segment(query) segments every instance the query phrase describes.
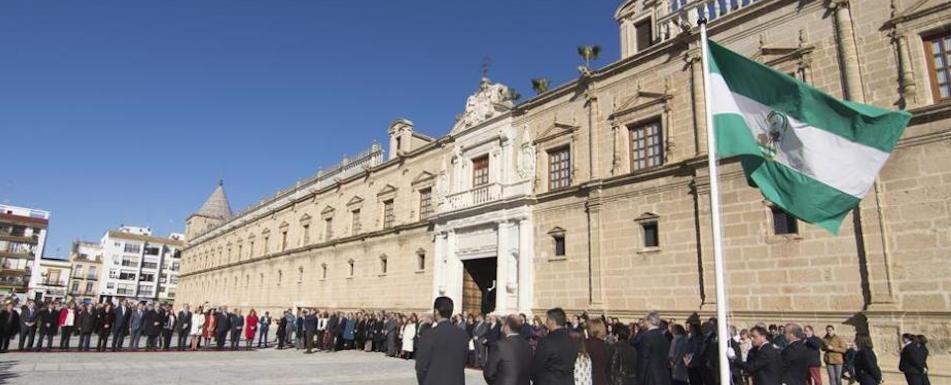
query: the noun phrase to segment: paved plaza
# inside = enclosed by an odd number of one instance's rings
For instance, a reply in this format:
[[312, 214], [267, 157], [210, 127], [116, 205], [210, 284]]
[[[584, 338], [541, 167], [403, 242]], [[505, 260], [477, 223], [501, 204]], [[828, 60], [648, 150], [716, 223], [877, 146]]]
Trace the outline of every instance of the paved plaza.
[[[316, 353], [308, 355], [296, 350], [281, 350], [267, 349], [258, 351], [220, 352], [90, 353], [11, 353], [0, 355], [0, 384], [58, 385], [65, 384], [167, 385], [172, 384], [218, 384], [239, 383], [251, 385], [316, 384], [336, 384], [359, 385], [367, 384], [416, 385], [414, 361], [388, 358], [381, 354], [348, 351], [333, 353]], [[481, 372], [466, 369], [467, 385], [485, 385]]]

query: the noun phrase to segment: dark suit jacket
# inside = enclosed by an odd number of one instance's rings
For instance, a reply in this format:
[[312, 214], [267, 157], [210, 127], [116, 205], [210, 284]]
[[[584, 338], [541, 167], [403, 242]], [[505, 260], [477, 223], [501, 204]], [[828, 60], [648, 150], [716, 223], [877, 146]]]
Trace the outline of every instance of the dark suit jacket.
[[751, 375], [753, 385], [781, 385], [784, 368], [780, 350], [768, 342], [760, 347], [755, 347], [751, 349], [748, 355], [747, 361], [738, 365]]
[[877, 358], [874, 351], [862, 349], [857, 351], [854, 360], [856, 377], [860, 385], [877, 385], [881, 383], [882, 375], [877, 362]]
[[216, 322], [216, 330], [215, 330], [218, 335], [223, 335], [230, 331], [231, 327], [231, 318], [229, 313], [219, 312], [217, 316]]
[[921, 374], [925, 373], [924, 355], [923, 355], [919, 345], [915, 343], [910, 343], [902, 348], [900, 355], [899, 370], [905, 374]]
[[58, 312], [50, 308], [45, 308], [39, 312], [38, 317], [39, 329], [41, 333], [48, 335], [56, 334], [58, 327]]
[[662, 329], [658, 328], [645, 331], [638, 335], [634, 342], [634, 346], [637, 351], [638, 364], [637, 365], [637, 372], [641, 377], [639, 382], [643, 384], [660, 385], [671, 385], [671, 379], [668, 367], [668, 357], [670, 346], [670, 342], [665, 335]]
[[498, 341], [495, 349], [490, 350], [485, 368], [483, 372], [486, 382], [490, 385], [530, 385], [531, 378], [532, 350], [526, 339], [518, 335], [512, 335]]
[[142, 319], [143, 334], [147, 336], [154, 337], [159, 335], [161, 331], [162, 326], [162, 322], [161, 315], [157, 311], [153, 310], [146, 310]]
[[12, 309], [8, 311], [4, 309], [5, 310], [0, 310], [0, 336], [10, 337], [19, 332], [20, 326], [19, 313]]
[[175, 330], [179, 334], [189, 334], [192, 322], [192, 313], [190, 312], [180, 311], [176, 319]]
[[539, 341], [537, 345], [532, 367], [532, 379], [536, 384], [553, 385], [574, 385], [574, 365], [579, 349], [571, 338], [567, 329], [563, 328], [551, 332]]
[[815, 353], [810, 350], [805, 344], [803, 340], [799, 340], [788, 344], [786, 348], [781, 353], [785, 369], [784, 370], [783, 382], [787, 385], [806, 385], [810, 382], [809, 365], [811, 360], [810, 355]]
[[468, 338], [465, 332], [451, 325], [447, 319], [439, 322], [434, 326], [420, 335], [416, 353], [416, 370], [419, 385], [465, 385], [465, 380], [464, 370], [468, 354]]

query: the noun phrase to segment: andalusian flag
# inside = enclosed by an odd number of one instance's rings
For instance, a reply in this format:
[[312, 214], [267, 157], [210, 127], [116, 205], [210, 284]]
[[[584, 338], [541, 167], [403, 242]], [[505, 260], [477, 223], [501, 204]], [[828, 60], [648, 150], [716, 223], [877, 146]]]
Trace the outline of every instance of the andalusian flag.
[[843, 219], [860, 201], [870, 189], [878, 173], [893, 150], [911, 116], [905, 111], [891, 111], [872, 106], [836, 99], [792, 77], [735, 53], [713, 42], [709, 42], [709, 80], [711, 100], [707, 104], [712, 110], [718, 157], [740, 156], [743, 168], [751, 185], [758, 187], [765, 198], [801, 220], [818, 225], [836, 234]]

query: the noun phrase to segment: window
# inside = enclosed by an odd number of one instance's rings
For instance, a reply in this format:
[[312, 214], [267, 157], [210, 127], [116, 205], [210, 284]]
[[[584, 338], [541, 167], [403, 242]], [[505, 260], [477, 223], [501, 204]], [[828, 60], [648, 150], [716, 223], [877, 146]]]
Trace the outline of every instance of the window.
[[388, 267], [387, 262], [387, 258], [385, 255], [380, 257], [380, 262], [381, 274], [387, 274], [387, 269]]
[[120, 272], [118, 278], [118, 279], [123, 280], [134, 280], [138, 277], [136, 273], [124, 272]]
[[799, 224], [794, 216], [790, 215], [778, 207], [775, 206], [770, 208], [773, 214], [773, 233], [777, 235], [790, 234], [799, 234]]
[[483, 156], [479, 157], [472, 160], [473, 172], [473, 179], [472, 186], [473, 188], [488, 184], [489, 180], [489, 173], [488, 169], [489, 163], [489, 158], [487, 154]]
[[304, 277], [304, 271], [303, 267], [299, 267], [298, 270], [298, 278], [297, 282], [298, 284], [302, 284]]
[[939, 35], [935, 35], [924, 39], [924, 43], [927, 59], [926, 61], [932, 86], [932, 90], [935, 101], [941, 101], [951, 98], [951, 32], [945, 32]]
[[659, 247], [659, 239], [658, 226], [657, 222], [651, 221], [653, 222], [646, 222], [641, 224], [643, 231], [643, 238], [644, 248], [654, 248]]
[[72, 284], [71, 291], [74, 292], [78, 292], [79, 285], [79, 281], [73, 281]]
[[242, 244], [238, 244], [237, 249], [237, 259], [240, 261], [243, 256], [243, 246]]
[[84, 292], [87, 293], [89, 293], [93, 291], [92, 286], [93, 288], [93, 283], [91, 282], [87, 282], [85, 288]]
[[571, 176], [570, 169], [571, 165], [570, 160], [570, 150], [568, 146], [548, 151], [549, 167], [549, 190], [554, 190], [570, 186], [571, 180]]
[[126, 243], [124, 246], [124, 252], [129, 253], [139, 253], [141, 250], [141, 245], [133, 243]]
[[97, 279], [97, 268], [94, 266], [90, 266], [90, 267], [87, 274], [87, 279]]
[[83, 266], [81, 265], [77, 265], [74, 270], [74, 274], [73, 276], [78, 278], [82, 276]]
[[282, 281], [283, 275], [282, 271], [278, 269], [277, 274], [277, 286], [280, 286]]
[[417, 270], [420, 271], [424, 271], [426, 266], [426, 257], [424, 252], [418, 252], [417, 255]]
[[351, 227], [353, 235], [360, 233], [362, 229], [360, 214], [361, 213], [360, 209], [356, 209], [351, 212], [351, 220], [352, 222]]
[[652, 35], [652, 22], [651, 18], [647, 18], [634, 25], [636, 42], [636, 46], [637, 52], [643, 51], [652, 45], [653, 36]]
[[142, 275], [141, 273], [139, 280], [142, 281], [148, 281], [150, 282], [155, 281], [155, 274], [153, 273], [143, 273]]
[[114, 289], [115, 287], [115, 283], [109, 282], [111, 283], [107, 283], [106, 287], [108, 288], [106, 289]]
[[427, 188], [419, 190], [420, 203], [419, 214], [420, 220], [424, 220], [430, 217], [433, 213], [431, 188]]
[[285, 230], [281, 232], [281, 238], [282, 236], [281, 242], [281, 246], [280, 251], [282, 251], [286, 250], [287, 244], [287, 230]]
[[632, 170], [639, 170], [662, 165], [664, 158], [661, 133], [661, 125], [659, 119], [648, 123], [636, 126], [630, 129]]
[[394, 203], [392, 199], [383, 202], [383, 228], [387, 229], [393, 226], [395, 218], [394, 211]]
[[401, 149], [401, 137], [396, 137], [396, 148], [398, 154]]
[[554, 255], [560, 257], [566, 255], [566, 247], [564, 234], [560, 234], [556, 235], [553, 235], [554, 245]]
[[348, 275], [349, 277], [353, 277], [354, 276], [355, 268], [355, 261], [351, 259], [351, 260], [348, 261]]
[[116, 279], [118, 276], [118, 272], [114, 270], [110, 270], [109, 273], [109, 278], [112, 279]]
[[249, 242], [249, 258], [253, 257], [254, 245], [255, 241], [251, 240]]
[[327, 270], [327, 266], [325, 263], [321, 265], [321, 279], [325, 279], [327, 278], [327, 274], [328, 268]]
[[159, 255], [160, 251], [159, 247], [146, 247], [145, 250], [145, 254], [148, 255]]
[[265, 236], [263, 240], [263, 254], [267, 254], [269, 251], [269, 236]]
[[306, 224], [302, 226], [302, 245], [306, 245], [309, 244], [310, 240], [310, 224]]
[[332, 223], [333, 219], [332, 218], [329, 218], [325, 219], [325, 230], [324, 234], [325, 234], [324, 240], [329, 241], [333, 236], [333, 227]]

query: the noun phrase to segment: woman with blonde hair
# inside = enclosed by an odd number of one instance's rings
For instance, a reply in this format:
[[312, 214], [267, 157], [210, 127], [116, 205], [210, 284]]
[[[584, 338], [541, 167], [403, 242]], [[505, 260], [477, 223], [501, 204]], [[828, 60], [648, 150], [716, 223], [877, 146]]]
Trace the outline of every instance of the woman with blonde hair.
[[606, 325], [601, 318], [593, 318], [588, 323], [588, 331], [589, 337], [584, 341], [585, 349], [591, 361], [591, 380], [593, 385], [609, 385], [610, 372], [609, 367], [610, 356], [608, 346], [604, 340], [607, 335]]
[[191, 326], [189, 332], [191, 339], [191, 350], [197, 350], [200, 346], [201, 339], [204, 333], [207, 333], [205, 326], [206, 315], [203, 309], [203, 307], [199, 307], [196, 314], [193, 318]]

